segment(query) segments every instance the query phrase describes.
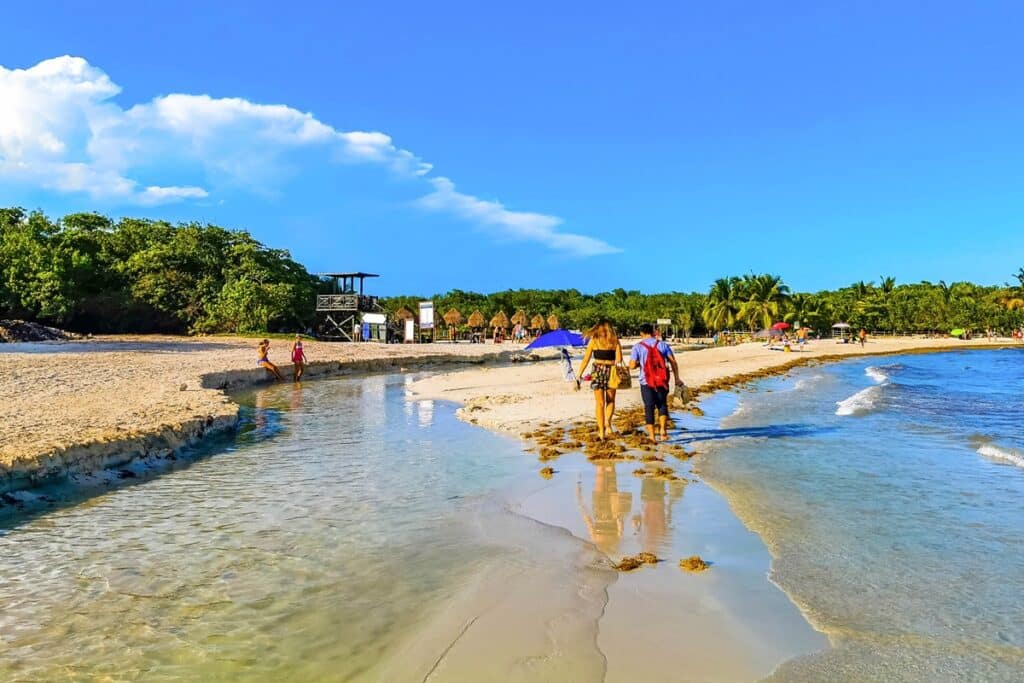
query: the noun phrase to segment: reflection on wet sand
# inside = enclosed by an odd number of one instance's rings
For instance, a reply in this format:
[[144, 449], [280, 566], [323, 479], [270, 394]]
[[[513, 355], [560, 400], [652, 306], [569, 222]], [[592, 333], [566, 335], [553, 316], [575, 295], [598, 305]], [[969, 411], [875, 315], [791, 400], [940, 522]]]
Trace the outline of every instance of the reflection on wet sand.
[[[640, 480], [640, 508], [633, 513], [633, 492], [621, 490], [615, 463], [602, 463], [595, 466], [594, 482], [590, 509], [585, 505], [582, 478], [577, 480], [576, 491], [577, 504], [590, 540], [605, 554], [611, 556], [617, 554], [623, 538], [626, 520], [630, 520], [632, 528], [642, 550], [656, 554], [671, 546], [672, 508], [682, 497], [686, 484], [681, 481], [668, 481], [646, 478]], [[630, 477], [627, 482], [637, 481]]]
[[592, 542], [603, 552], [608, 555], [614, 554], [617, 550], [623, 535], [625, 520], [632, 507], [632, 493], [619, 491], [615, 464], [608, 463], [598, 465], [595, 469], [595, 477], [592, 495], [592, 512], [588, 512], [583, 500], [583, 485], [581, 480], [577, 481], [576, 493], [577, 503]]
[[686, 485], [680, 481], [665, 481], [645, 477], [641, 482], [641, 512], [633, 517], [634, 530], [640, 535], [640, 545], [644, 551], [656, 554], [671, 546], [672, 510], [675, 503], [681, 499]]

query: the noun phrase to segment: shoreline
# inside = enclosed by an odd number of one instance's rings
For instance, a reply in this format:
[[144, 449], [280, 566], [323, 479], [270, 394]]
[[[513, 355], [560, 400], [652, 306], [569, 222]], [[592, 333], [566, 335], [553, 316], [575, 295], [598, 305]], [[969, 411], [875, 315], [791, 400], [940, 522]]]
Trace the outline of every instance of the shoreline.
[[[132, 337], [103, 337], [88, 341], [6, 344], [0, 349], [0, 373], [12, 379], [0, 388], [0, 405], [14, 406], [0, 416], [0, 495], [36, 488], [77, 476], [124, 467], [137, 460], [167, 459], [214, 436], [229, 433], [238, 426], [240, 406], [230, 393], [273, 381], [262, 368], [255, 367], [255, 339], [241, 338]], [[314, 360], [307, 365], [303, 380], [440, 366], [499, 364], [510, 362], [522, 348], [495, 348], [489, 345], [347, 345], [305, 341], [308, 356]], [[290, 383], [291, 364], [278, 365]]]

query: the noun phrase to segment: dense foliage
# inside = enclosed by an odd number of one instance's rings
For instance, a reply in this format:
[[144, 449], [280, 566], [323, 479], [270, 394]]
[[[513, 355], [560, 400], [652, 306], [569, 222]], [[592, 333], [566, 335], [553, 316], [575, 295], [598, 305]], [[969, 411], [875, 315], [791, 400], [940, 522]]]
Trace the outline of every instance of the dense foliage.
[[[576, 290], [510, 290], [487, 295], [457, 290], [432, 296], [439, 317], [454, 308], [465, 318], [478, 309], [487, 320], [500, 311], [510, 316], [521, 310], [527, 317], [555, 315], [563, 328], [585, 329], [602, 318], [610, 320], [621, 333], [635, 333], [641, 324], [661, 318], [672, 319], [677, 334], [686, 336], [707, 334], [725, 330], [751, 331], [766, 328], [779, 321], [804, 325], [826, 334], [836, 321], [878, 332], [907, 333], [947, 332], [957, 327], [980, 333], [989, 330], [1005, 333], [1024, 325], [1024, 267], [1015, 276], [1017, 284], [985, 287], [965, 282], [932, 284], [928, 282], [898, 285], [892, 277], [882, 277], [878, 284], [862, 281], [837, 290], [795, 294], [778, 276], [764, 274], [716, 279], [707, 294], [690, 293], [648, 294], [620, 289], [588, 296]], [[392, 312], [404, 307], [414, 312], [422, 297], [406, 296], [387, 299], [387, 308]]]
[[266, 248], [247, 233], [196, 223], [174, 225], [161, 221], [127, 218], [116, 222], [97, 214], [73, 214], [53, 222], [40, 212], [27, 213], [19, 208], [0, 209], [0, 318], [26, 318], [60, 325], [69, 329], [92, 332], [240, 332], [304, 328], [312, 318], [316, 280], [285, 251]]
[[[127, 218], [116, 222], [97, 214], [72, 214], [54, 222], [41, 213], [0, 208], [0, 318], [23, 318], [89, 332], [234, 332], [299, 330], [314, 328], [314, 295], [321, 284], [283, 250], [266, 248], [245, 232], [194, 223], [174, 225], [161, 221]], [[464, 331], [470, 315], [479, 310], [487, 322], [496, 314], [557, 317], [562, 328], [584, 329], [601, 319], [608, 319], [623, 333], [635, 333], [642, 323], [670, 317], [678, 335], [704, 334], [724, 330], [758, 330], [779, 321], [805, 325], [824, 333], [838, 320], [873, 331], [904, 333], [943, 332], [959, 327], [980, 333], [990, 329], [1004, 333], [1024, 325], [1024, 267], [1011, 285], [981, 286], [965, 282], [898, 284], [889, 276], [877, 282], [859, 282], [834, 291], [794, 294], [778, 275], [750, 275], [717, 279], [706, 293], [647, 294], [620, 289], [589, 295], [576, 290], [513, 290], [484, 294], [455, 290], [430, 297], [408, 296], [389, 297], [384, 303], [391, 313], [403, 307], [415, 312], [419, 301], [432, 298], [441, 328], [441, 316], [454, 308], [462, 314]]]

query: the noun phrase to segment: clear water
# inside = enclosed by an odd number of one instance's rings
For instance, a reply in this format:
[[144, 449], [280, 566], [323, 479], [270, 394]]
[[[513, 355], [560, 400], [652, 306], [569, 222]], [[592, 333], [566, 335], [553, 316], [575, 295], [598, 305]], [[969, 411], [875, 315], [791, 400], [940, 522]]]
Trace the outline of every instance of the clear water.
[[736, 398], [734, 408], [720, 423], [686, 435], [707, 453], [698, 466], [706, 480], [725, 494], [742, 520], [761, 535], [774, 555], [772, 577], [833, 642], [830, 651], [787, 662], [776, 674], [778, 680], [1024, 680], [1024, 350], [998, 350], [874, 358], [803, 369], [787, 377], [766, 380]]
[[[573, 582], [577, 577], [542, 552], [522, 552], [525, 537], [534, 549], [547, 532], [549, 550], [572, 556], [581, 546], [525, 520], [513, 520], [481, 494], [527, 471], [536, 479], [533, 458], [524, 458], [518, 440], [502, 438], [458, 421], [450, 405], [405, 401], [405, 376], [390, 375], [274, 387], [242, 397], [248, 422], [236, 440], [159, 477], [140, 471], [131, 484], [76, 501], [74, 491], [50, 490], [48, 496], [68, 499], [53, 509], [0, 521], [0, 680], [206, 680], [222, 678], [260, 680], [385, 680], [379, 673], [408, 636], [433, 620], [437, 611], [481, 574], [512, 565], [529, 576], [524, 557], [546, 564]], [[579, 670], [601, 665], [592, 652], [580, 647]]]

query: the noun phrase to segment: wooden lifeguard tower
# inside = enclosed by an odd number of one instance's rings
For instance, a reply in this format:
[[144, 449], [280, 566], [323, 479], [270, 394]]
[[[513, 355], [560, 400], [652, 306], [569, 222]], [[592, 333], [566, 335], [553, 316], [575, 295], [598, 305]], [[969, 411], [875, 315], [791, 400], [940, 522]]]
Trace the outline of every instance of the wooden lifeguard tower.
[[358, 341], [363, 339], [364, 324], [370, 325], [370, 338], [375, 339], [383, 334], [386, 324], [385, 312], [377, 297], [364, 295], [364, 283], [366, 278], [377, 278], [377, 274], [358, 272], [330, 273], [317, 274], [329, 285], [330, 293], [317, 295], [316, 309], [319, 325], [320, 337], [327, 340], [346, 341]]

